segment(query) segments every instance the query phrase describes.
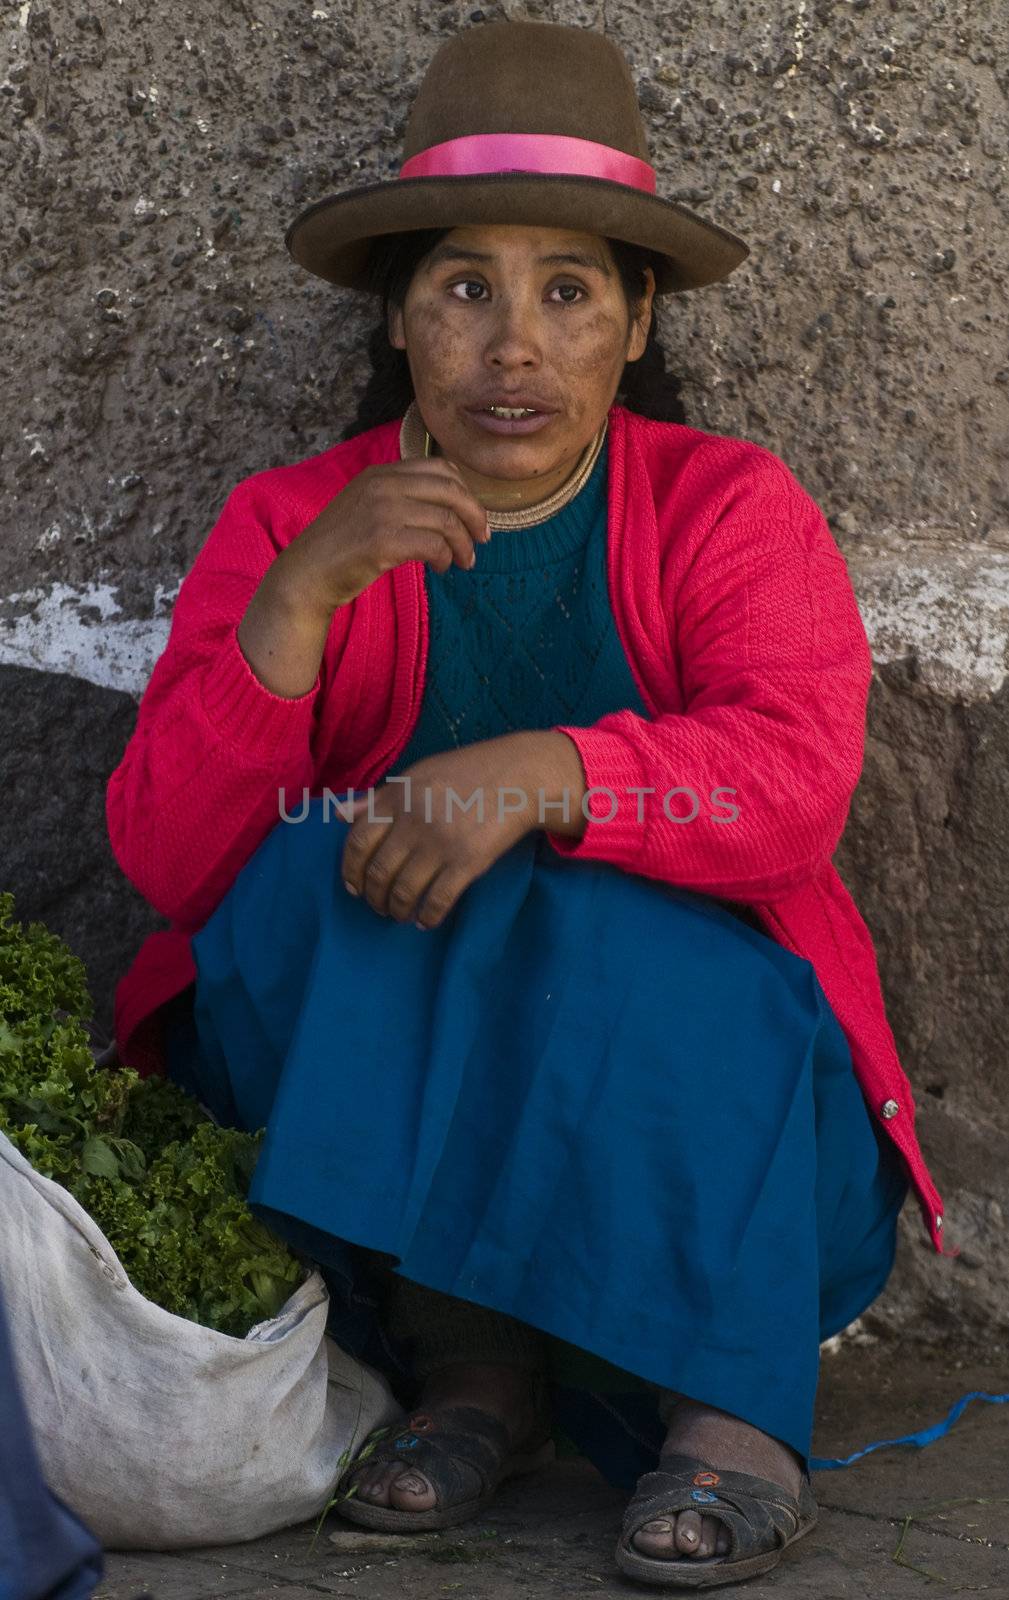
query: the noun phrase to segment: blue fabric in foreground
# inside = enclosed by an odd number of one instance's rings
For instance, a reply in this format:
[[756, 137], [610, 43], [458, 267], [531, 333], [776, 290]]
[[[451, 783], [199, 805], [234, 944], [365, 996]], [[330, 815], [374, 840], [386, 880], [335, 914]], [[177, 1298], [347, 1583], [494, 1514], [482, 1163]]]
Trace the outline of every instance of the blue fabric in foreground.
[[44, 1481], [18, 1383], [3, 1304], [0, 1295], [0, 1600], [88, 1600], [103, 1576], [102, 1554], [98, 1543], [74, 1514], [50, 1491]]
[[470, 886], [441, 927], [424, 932], [382, 917], [342, 889], [340, 865], [349, 824], [315, 800], [301, 823], [277, 823], [191, 945], [198, 972], [192, 1024], [173, 1029], [170, 1068], [223, 1120], [267, 1131], [250, 1198], [272, 1226], [325, 1266], [333, 1297], [333, 1337], [406, 1386], [407, 1362], [382, 1331], [378, 1292], [361, 1258], [366, 1249], [389, 1253], [405, 1277], [516, 1316], [549, 1334], [556, 1423], [614, 1484], [630, 1489], [655, 1463], [663, 1438], [656, 1389], [666, 1387], [731, 1411], [809, 1455], [820, 1340], [842, 1329], [875, 1299], [890, 1272], [906, 1178], [864, 1105], [845, 1038], [810, 965], [709, 898], [600, 864], [559, 858], [540, 833], [531, 833]]

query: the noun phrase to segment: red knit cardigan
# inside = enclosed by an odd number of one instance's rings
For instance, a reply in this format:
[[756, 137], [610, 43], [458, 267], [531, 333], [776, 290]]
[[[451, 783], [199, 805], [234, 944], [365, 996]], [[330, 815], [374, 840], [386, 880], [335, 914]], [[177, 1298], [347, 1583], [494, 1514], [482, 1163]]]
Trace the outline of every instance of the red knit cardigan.
[[[608, 581], [616, 626], [650, 718], [619, 710], [586, 727], [562, 727], [579, 750], [590, 790], [588, 823], [581, 839], [546, 834], [559, 854], [603, 861], [655, 880], [751, 905], [774, 941], [810, 961], [847, 1038], [867, 1106], [904, 1157], [934, 1247], [942, 1252], [942, 1204], [916, 1139], [914, 1100], [887, 1021], [872, 937], [832, 863], [862, 768], [872, 657], [846, 565], [819, 507], [780, 458], [756, 443], [647, 419], [614, 405], [609, 418]], [[280, 785], [296, 806], [303, 792], [363, 790], [381, 781], [411, 737], [423, 694], [429, 632], [423, 562], [408, 562], [386, 573], [333, 616], [316, 684], [300, 698], [278, 697], [257, 680], [237, 643], [236, 628], [272, 560], [367, 465], [399, 459], [399, 424], [379, 426], [298, 463], [260, 471], [236, 486], [177, 596], [169, 639], [143, 695], [134, 732], [107, 788], [110, 845], [126, 876], [173, 927], [149, 935], [116, 990], [115, 1031], [120, 1058], [143, 1073], [165, 1070], [161, 1006], [196, 977], [188, 936], [202, 926], [277, 819]]]

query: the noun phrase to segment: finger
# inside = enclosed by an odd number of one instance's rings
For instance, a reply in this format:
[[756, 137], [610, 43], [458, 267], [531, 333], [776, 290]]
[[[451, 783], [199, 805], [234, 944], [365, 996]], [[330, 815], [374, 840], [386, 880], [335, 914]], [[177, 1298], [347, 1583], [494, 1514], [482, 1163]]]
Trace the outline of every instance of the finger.
[[440, 479], [422, 478], [411, 482], [409, 486], [410, 498], [452, 513], [470, 539], [475, 542], [485, 542], [490, 536], [488, 514], [472, 493], [462, 482], [447, 477]]
[[365, 877], [371, 858], [393, 825], [376, 822], [365, 826], [359, 816], [352, 823], [345, 842], [341, 862], [341, 875], [344, 886], [351, 894], [360, 897], [365, 893]]
[[439, 927], [454, 908], [459, 898], [472, 879], [458, 868], [443, 868], [427, 887], [421, 904], [415, 915], [416, 925], [424, 930]]
[[363, 874], [363, 896], [378, 914], [390, 917], [389, 893], [399, 875], [409, 860], [414, 847], [398, 839], [390, 829], [369, 858]]
[[455, 463], [450, 463], [458, 475], [462, 490], [461, 503], [461, 511], [468, 526], [478, 539], [489, 540], [491, 536], [489, 521], [489, 514], [472, 489], [467, 485], [461, 472]]
[[398, 481], [406, 479], [409, 484], [410, 492], [427, 497], [443, 498], [447, 496], [463, 515], [474, 514], [473, 534], [478, 534], [487, 526], [487, 512], [468, 485], [458, 464], [442, 458], [410, 461]]
[[440, 574], [445, 574], [454, 563], [467, 570], [471, 570], [476, 564], [475, 550], [467, 536], [464, 550], [460, 539], [460, 549], [455, 548], [443, 534], [428, 526], [407, 525], [402, 531], [408, 538], [412, 558], [422, 560]]
[[459, 566], [470, 569], [475, 563], [477, 545], [486, 542], [481, 538], [475, 538], [455, 508], [443, 502], [410, 499], [408, 513], [412, 526], [423, 528], [435, 532], [449, 544], [453, 557]]
[[443, 869], [443, 862], [437, 858], [426, 860], [415, 853], [407, 858], [399, 872], [388, 888], [387, 903], [389, 915], [400, 923], [415, 920], [418, 908], [424, 894]]

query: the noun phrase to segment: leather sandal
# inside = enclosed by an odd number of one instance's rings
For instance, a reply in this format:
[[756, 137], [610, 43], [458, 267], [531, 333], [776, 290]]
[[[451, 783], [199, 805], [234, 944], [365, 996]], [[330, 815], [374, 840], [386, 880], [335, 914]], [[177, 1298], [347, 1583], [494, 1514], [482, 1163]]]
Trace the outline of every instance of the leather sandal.
[[[348, 1496], [339, 1498], [336, 1508], [345, 1519], [370, 1527], [397, 1532], [428, 1531], [452, 1526], [477, 1516], [492, 1501], [499, 1484], [506, 1479], [538, 1470], [555, 1459], [556, 1449], [549, 1421], [543, 1414], [518, 1448], [511, 1448], [507, 1426], [495, 1416], [474, 1406], [437, 1406], [437, 1417], [419, 1409], [406, 1419], [400, 1432], [378, 1440], [366, 1461], [357, 1460], [346, 1469], [337, 1488]], [[437, 1498], [434, 1508], [415, 1511], [372, 1504], [357, 1498], [353, 1480], [363, 1469], [394, 1461], [415, 1469], [428, 1480]]]
[[[740, 1472], [717, 1472], [706, 1463], [686, 1455], [671, 1452], [661, 1455], [658, 1470], [643, 1475], [627, 1508], [616, 1552], [617, 1564], [625, 1575], [662, 1587], [703, 1588], [732, 1583], [767, 1572], [777, 1565], [785, 1548], [808, 1533], [817, 1523], [817, 1509], [808, 1472], [804, 1474], [797, 1498], [767, 1479]], [[631, 1539], [646, 1523], [661, 1518], [672, 1519], [685, 1510], [717, 1518], [727, 1530], [731, 1544], [727, 1554], [701, 1559], [694, 1557], [649, 1557], [631, 1545]]]

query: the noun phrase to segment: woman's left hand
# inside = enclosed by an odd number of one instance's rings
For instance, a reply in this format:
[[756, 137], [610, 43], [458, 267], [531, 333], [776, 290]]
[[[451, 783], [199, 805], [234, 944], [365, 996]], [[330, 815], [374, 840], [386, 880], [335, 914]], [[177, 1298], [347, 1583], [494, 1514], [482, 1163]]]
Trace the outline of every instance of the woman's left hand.
[[531, 774], [528, 748], [519, 735], [507, 735], [426, 757], [374, 791], [371, 798], [373, 820], [369, 820], [367, 796], [353, 801], [354, 817], [344, 848], [341, 872], [347, 891], [363, 896], [377, 913], [426, 928], [439, 926], [466, 888], [538, 824], [538, 794]]

